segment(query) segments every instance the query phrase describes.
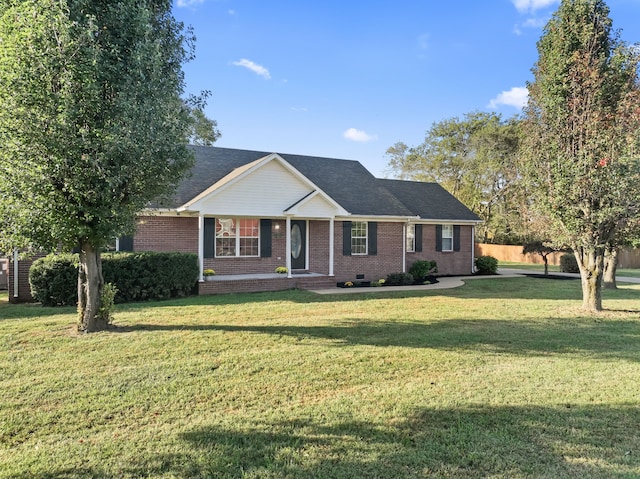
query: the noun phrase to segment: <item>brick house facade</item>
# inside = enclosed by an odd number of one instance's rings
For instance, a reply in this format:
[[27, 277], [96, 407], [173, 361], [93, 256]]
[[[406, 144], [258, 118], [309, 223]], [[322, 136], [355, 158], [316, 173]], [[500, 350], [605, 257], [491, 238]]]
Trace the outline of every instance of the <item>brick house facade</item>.
[[[407, 272], [415, 260], [436, 260], [440, 275], [464, 275], [474, 273], [474, 228], [480, 221], [477, 216], [436, 183], [377, 179], [358, 162], [354, 161], [211, 147], [194, 146], [195, 164], [189, 175], [181, 182], [173, 198], [152, 204], [138, 215], [134, 238], [121, 238], [115, 245], [120, 250], [196, 253], [199, 259], [201, 294], [335, 286], [337, 282], [362, 280], [375, 281], [392, 273]], [[19, 272], [20, 292], [26, 301], [28, 266], [26, 261]], [[214, 281], [205, 281], [204, 269], [215, 269]], [[283, 266], [287, 268], [287, 274], [276, 274], [275, 269]]]
[[[216, 270], [216, 286], [201, 284], [200, 292], [218, 292], [283, 289], [324, 277], [324, 285], [356, 280], [375, 281], [392, 273], [407, 272], [415, 260], [436, 260], [441, 275], [460, 275], [473, 273], [473, 235], [479, 218], [437, 184], [374, 178], [360, 163], [353, 161], [210, 147], [193, 147], [196, 160], [192, 173], [179, 187], [174, 198], [168, 202], [156, 204], [140, 214], [135, 235], [129, 245], [134, 251], [175, 251], [196, 253], [199, 257], [201, 280], [205, 269]], [[275, 275], [276, 267], [287, 267], [287, 275]]]

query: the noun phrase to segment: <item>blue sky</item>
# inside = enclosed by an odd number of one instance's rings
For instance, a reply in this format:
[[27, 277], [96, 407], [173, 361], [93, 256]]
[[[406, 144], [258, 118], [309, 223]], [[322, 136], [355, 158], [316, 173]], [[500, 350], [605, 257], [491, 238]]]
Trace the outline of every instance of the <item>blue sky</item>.
[[[175, 18], [193, 27], [197, 38], [195, 60], [184, 66], [188, 93], [211, 90], [206, 114], [217, 121], [223, 135], [215, 146], [358, 160], [377, 177], [385, 177], [387, 149], [399, 140], [411, 146], [421, 143], [433, 123], [474, 111], [496, 111], [506, 118], [519, 113], [526, 96], [525, 83], [532, 79], [531, 68], [537, 59], [536, 43], [547, 20], [558, 6], [560, 0], [323, 0], [175, 0], [173, 11]], [[640, 42], [640, 0], [608, 0], [615, 28], [622, 30], [622, 39], [630, 43]]]

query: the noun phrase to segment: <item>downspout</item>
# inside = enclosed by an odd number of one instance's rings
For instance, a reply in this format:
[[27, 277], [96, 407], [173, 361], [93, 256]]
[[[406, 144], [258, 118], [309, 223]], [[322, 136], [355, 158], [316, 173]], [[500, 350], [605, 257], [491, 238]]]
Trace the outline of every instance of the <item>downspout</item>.
[[19, 295], [19, 257], [18, 248], [14, 249], [13, 261], [14, 265], [14, 280], [13, 297], [18, 299]]
[[406, 273], [406, 247], [407, 239], [406, 241], [407, 229], [407, 224], [403, 222], [402, 231], [402, 240], [401, 238], [402, 244], [402, 273]]
[[198, 253], [199, 275], [199, 282], [204, 282], [203, 270], [204, 272], [204, 216], [201, 214], [199, 214], [198, 219]]
[[471, 238], [471, 274], [475, 274], [475, 225], [472, 225]]
[[335, 277], [334, 270], [334, 246], [335, 234], [334, 225], [335, 219], [330, 217], [329, 230], [330, 241], [329, 244], [329, 277]]

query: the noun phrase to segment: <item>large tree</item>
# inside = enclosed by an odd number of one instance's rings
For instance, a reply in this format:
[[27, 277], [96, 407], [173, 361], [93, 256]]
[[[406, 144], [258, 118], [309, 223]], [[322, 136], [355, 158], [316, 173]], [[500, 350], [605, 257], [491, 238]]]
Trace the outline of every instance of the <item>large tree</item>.
[[437, 182], [470, 208], [484, 220], [481, 236], [483, 240], [505, 241], [521, 235], [522, 203], [518, 201], [520, 191], [515, 187], [518, 183], [517, 159], [521, 132], [517, 118], [504, 121], [495, 113], [472, 112], [461, 118], [450, 118], [433, 124], [426, 134], [424, 142], [416, 147], [409, 147], [400, 141], [387, 150], [388, 164], [392, 174], [398, 178]]
[[640, 168], [638, 158], [638, 145], [640, 138], [640, 99], [638, 87], [638, 50], [623, 43], [613, 29], [608, 8], [603, 0], [564, 0], [546, 26], [538, 45], [539, 59], [533, 68], [534, 80], [528, 84], [529, 100], [526, 110], [526, 175], [535, 193], [534, 201], [553, 222], [553, 229], [562, 233], [556, 240], [571, 245], [581, 271], [584, 309], [596, 311], [602, 309], [601, 288], [606, 246], [616, 237], [621, 227], [637, 216], [640, 202]]
[[37, 247], [49, 249], [80, 247], [78, 290], [80, 329], [89, 332], [107, 327], [105, 317], [99, 314], [103, 287], [100, 250], [115, 237], [133, 230], [135, 214], [153, 199], [168, 192], [183, 176], [194, 160], [186, 144], [200, 116], [201, 101], [182, 99], [185, 84], [181, 65], [193, 57], [194, 36], [172, 17], [171, 0], [0, 0], [0, 219], [5, 247]]

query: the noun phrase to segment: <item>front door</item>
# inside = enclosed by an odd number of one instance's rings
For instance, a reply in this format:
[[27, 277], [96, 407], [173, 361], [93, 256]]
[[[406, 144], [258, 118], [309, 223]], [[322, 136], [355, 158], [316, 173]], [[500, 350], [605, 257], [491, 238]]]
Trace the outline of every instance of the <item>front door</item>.
[[306, 269], [306, 220], [293, 220], [291, 223], [291, 229], [290, 233], [291, 241], [291, 266], [292, 270], [302, 270]]

